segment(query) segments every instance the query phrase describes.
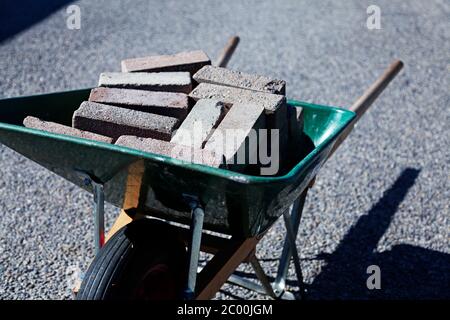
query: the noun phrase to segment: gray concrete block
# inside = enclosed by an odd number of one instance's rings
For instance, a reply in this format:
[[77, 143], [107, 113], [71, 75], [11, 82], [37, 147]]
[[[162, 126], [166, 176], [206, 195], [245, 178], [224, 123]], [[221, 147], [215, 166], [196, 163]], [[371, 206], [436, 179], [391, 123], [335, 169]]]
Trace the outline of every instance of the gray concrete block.
[[53, 133], [67, 135], [87, 139], [94, 140], [107, 143], [112, 143], [112, 138], [94, 133], [84, 131], [74, 128], [57, 123], [40, 120], [41, 119], [32, 116], [28, 116], [24, 119], [23, 123], [25, 127], [41, 130]]
[[99, 86], [104, 87], [124, 88], [157, 91], [163, 91], [189, 93], [192, 89], [190, 74], [187, 72], [166, 72], [144, 73], [131, 73], [109, 72], [107, 73], [101, 73], [99, 80]]
[[[270, 134], [270, 139], [268, 142], [270, 152], [272, 159], [275, 159], [275, 154], [278, 161], [278, 170], [276, 174], [282, 173], [286, 173], [288, 169], [287, 167], [290, 163], [290, 155], [289, 150], [290, 146], [289, 133], [289, 126], [287, 122], [283, 127], [274, 129], [272, 127]], [[278, 130], [278, 140], [273, 137], [274, 133], [274, 130]]]
[[143, 137], [147, 137], [169, 141], [173, 132], [179, 123], [178, 119], [129, 109], [86, 101], [81, 104], [79, 108], [74, 112], [73, 119], [73, 127], [83, 130], [89, 131], [108, 136], [113, 138], [114, 140], [123, 135], [133, 135]]
[[195, 148], [202, 148], [208, 137], [221, 119], [225, 111], [223, 103], [216, 99], [199, 99], [196, 103], [186, 118], [174, 134], [171, 140], [171, 142], [188, 146], [191, 146]]
[[264, 107], [260, 104], [237, 103], [233, 105], [207, 141], [203, 149], [211, 151], [218, 155], [223, 155], [228, 167], [233, 170], [242, 170], [248, 164], [258, 164], [258, 158], [257, 149], [258, 151], [259, 129], [265, 128]]
[[133, 136], [122, 136], [117, 139], [115, 144], [143, 151], [166, 156], [198, 164], [202, 164], [214, 167], [220, 167], [221, 163], [221, 158], [216, 156], [213, 152], [210, 151], [177, 144], [170, 142], [149, 138], [145, 138]]
[[129, 59], [123, 60], [121, 64], [122, 68], [122, 72], [150, 72], [173, 71], [186, 71], [193, 74], [206, 65], [210, 65], [211, 61], [205, 52], [198, 50], [196, 51], [183, 52], [171, 55], [163, 55]]
[[290, 162], [289, 164], [291, 167], [296, 164], [308, 154], [314, 147], [313, 141], [304, 133], [304, 118], [303, 109], [300, 107], [294, 107], [290, 106], [288, 109], [289, 119], [289, 140], [288, 153]]
[[284, 102], [277, 108], [275, 112], [270, 112], [270, 113], [266, 111], [266, 122], [267, 128], [274, 129], [280, 129], [288, 126], [288, 120], [287, 107], [286, 100], [284, 100]]
[[263, 76], [245, 73], [211, 65], [207, 65], [200, 69], [192, 78], [199, 83], [208, 83], [234, 87], [257, 91], [285, 95], [285, 90], [286, 82], [283, 80], [271, 79], [267, 77]]
[[225, 103], [225, 105], [230, 106], [237, 103], [244, 103], [254, 105], [261, 105], [264, 109], [266, 114], [272, 122], [267, 123], [272, 127], [277, 128], [283, 127], [287, 120], [285, 106], [286, 100], [286, 96], [262, 92], [258, 92], [250, 90], [205, 83], [201, 83], [188, 95], [195, 100], [208, 98], [217, 99]]
[[206, 83], [201, 83], [188, 95], [195, 100], [211, 98], [212, 99], [217, 99], [230, 106], [236, 103], [246, 103], [252, 105], [261, 105], [264, 109], [266, 113], [270, 114], [276, 112], [278, 108], [284, 104], [286, 100], [284, 96], [269, 93], [257, 92], [249, 90]]
[[304, 135], [303, 130], [303, 117], [302, 110], [304, 110], [300, 107], [291, 107], [291, 105], [288, 109], [288, 113], [289, 135], [289, 139], [296, 145], [298, 145], [298, 142], [302, 140]]
[[89, 101], [111, 105], [141, 111], [153, 113], [166, 116], [175, 117], [182, 120], [187, 116], [189, 108], [187, 95], [182, 93], [151, 91], [128, 89], [108, 88], [101, 87], [91, 90]]
[[[287, 106], [285, 96], [231, 87], [221, 86], [213, 84], [201, 83], [188, 95], [194, 99], [207, 98], [214, 98], [224, 102], [228, 106], [232, 105], [231, 110], [238, 104], [252, 104], [260, 106], [264, 108], [265, 118], [265, 126], [268, 130], [275, 129], [279, 130], [278, 150], [276, 152], [278, 160], [276, 165], [283, 168], [288, 161], [288, 123]], [[267, 136], [271, 138], [267, 142], [269, 149], [272, 143], [271, 135]], [[239, 167], [237, 170], [241, 170]]]
[[[289, 121], [290, 117], [288, 111], [288, 107], [287, 103], [283, 103], [283, 105], [278, 108], [277, 112], [269, 114], [266, 114], [266, 123], [267, 129], [270, 130], [269, 136], [268, 134], [269, 139], [267, 143], [272, 158], [277, 157], [278, 161], [279, 172], [276, 173], [286, 173], [286, 168], [290, 162], [289, 161]], [[275, 129], [277, 131], [275, 134]]]

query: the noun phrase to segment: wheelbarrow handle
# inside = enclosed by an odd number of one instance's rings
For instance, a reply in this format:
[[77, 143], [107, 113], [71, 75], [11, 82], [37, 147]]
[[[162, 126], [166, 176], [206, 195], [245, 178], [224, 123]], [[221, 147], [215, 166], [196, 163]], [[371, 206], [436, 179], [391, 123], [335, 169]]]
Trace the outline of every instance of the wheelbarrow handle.
[[353, 128], [354, 126], [377, 98], [400, 71], [403, 67], [403, 62], [399, 60], [394, 60], [391, 64], [384, 72], [364, 93], [361, 97], [357, 99], [349, 109], [350, 110], [356, 113], [356, 115], [352, 122], [345, 130], [337, 140], [332, 150], [329, 155], [330, 158], [335, 151], [346, 138]]
[[241, 39], [237, 36], [234, 36], [230, 37], [226, 45], [223, 49], [219, 57], [216, 62], [216, 66], [221, 67], [226, 67], [240, 40]]
[[359, 119], [367, 110], [376, 99], [387, 86], [395, 77], [403, 67], [403, 62], [399, 60], [395, 60], [384, 72], [364, 93], [349, 109], [350, 110], [356, 113], [356, 118]]

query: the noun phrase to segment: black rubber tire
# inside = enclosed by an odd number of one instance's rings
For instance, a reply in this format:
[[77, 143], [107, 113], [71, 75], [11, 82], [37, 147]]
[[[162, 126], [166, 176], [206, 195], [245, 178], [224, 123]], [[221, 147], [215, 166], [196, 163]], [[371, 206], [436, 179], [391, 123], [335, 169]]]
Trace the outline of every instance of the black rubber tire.
[[119, 230], [105, 245], [96, 256], [85, 275], [77, 296], [77, 300], [164, 300], [181, 299], [186, 280], [187, 270], [187, 255], [185, 246], [172, 226], [158, 220], [142, 219], [133, 222]]

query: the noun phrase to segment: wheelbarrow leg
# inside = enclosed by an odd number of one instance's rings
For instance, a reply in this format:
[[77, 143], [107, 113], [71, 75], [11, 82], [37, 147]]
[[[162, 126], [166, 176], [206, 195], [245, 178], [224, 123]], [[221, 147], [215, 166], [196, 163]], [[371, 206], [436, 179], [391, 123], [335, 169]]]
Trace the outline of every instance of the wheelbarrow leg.
[[76, 171], [79, 176], [83, 181], [86, 186], [90, 186], [93, 188], [94, 202], [94, 233], [95, 253], [97, 254], [103, 246], [105, 242], [104, 212], [104, 187], [102, 183], [98, 182], [94, 179], [88, 174], [84, 172], [80, 171]]
[[303, 279], [298, 252], [295, 243], [306, 197], [307, 191], [306, 189], [284, 214], [287, 232], [276, 278], [271, 284], [256, 257], [253, 253], [248, 260], [251, 264], [262, 286], [248, 280], [237, 275], [232, 274], [228, 280], [228, 282], [259, 293], [268, 295], [274, 298], [279, 298], [289, 300], [294, 300], [295, 296], [289, 292], [285, 291], [286, 279], [291, 258], [293, 258], [296, 270], [298, 283], [300, 291], [300, 297], [304, 292]]
[[95, 226], [95, 230], [94, 237], [96, 253], [98, 253], [103, 246], [105, 241], [104, 213], [104, 193], [103, 184], [97, 183], [92, 181], [94, 192], [94, 202]]
[[[276, 278], [273, 284], [274, 291], [278, 296], [282, 296], [285, 291], [287, 273], [288, 273], [290, 261], [292, 256], [294, 260], [300, 292], [302, 295], [304, 292], [304, 286], [297, 249], [295, 243], [299, 227], [307, 192], [307, 188], [293, 204], [290, 209], [291, 214], [285, 213], [284, 216], [287, 232], [282, 252], [280, 259], [279, 266]], [[294, 250], [294, 257], [293, 255]]]
[[303, 279], [301, 267], [300, 260], [297, 248], [296, 247], [296, 238], [295, 233], [290, 220], [290, 217], [287, 211], [283, 214], [283, 216], [287, 232], [287, 239], [289, 242], [291, 248], [292, 256], [296, 273], [297, 277], [297, 280], [300, 291], [300, 295], [302, 296], [303, 292]]
[[267, 295], [275, 299], [278, 298], [273, 289], [270, 281], [263, 269], [260, 263], [255, 254], [250, 254], [250, 256], [246, 259], [251, 265], [258, 279], [261, 283], [261, 285], [247, 279], [243, 277], [233, 274], [229, 277], [227, 281], [231, 284], [236, 285], [249, 290], [265, 295]]
[[259, 261], [255, 255], [250, 256], [250, 262], [255, 273], [257, 277], [261, 283], [263, 288], [264, 288], [266, 294], [273, 298], [276, 298], [276, 296], [275, 292], [274, 292], [271, 284]]
[[201, 243], [202, 232], [203, 228], [204, 212], [203, 208], [199, 204], [194, 198], [190, 198], [189, 204], [191, 208], [191, 212], [192, 220], [190, 228], [191, 234], [191, 240], [188, 249], [189, 264], [187, 286], [185, 290], [185, 298], [190, 300], [195, 298], [195, 294], [197, 275], [198, 266]]

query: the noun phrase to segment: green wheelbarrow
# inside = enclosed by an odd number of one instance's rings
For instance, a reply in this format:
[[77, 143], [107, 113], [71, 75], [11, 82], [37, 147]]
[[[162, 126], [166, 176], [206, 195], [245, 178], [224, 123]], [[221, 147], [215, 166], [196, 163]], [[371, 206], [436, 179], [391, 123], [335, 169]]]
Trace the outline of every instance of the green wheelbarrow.
[[[252, 176], [179, 160], [115, 145], [25, 128], [21, 123], [28, 114], [46, 120], [70, 125], [73, 112], [80, 103], [88, 99], [90, 89], [61, 92], [0, 100], [0, 142], [94, 195], [95, 242], [97, 253], [86, 274], [77, 295], [77, 299], [212, 299], [226, 281], [273, 297], [290, 299], [301, 297], [304, 291], [300, 262], [295, 240], [306, 195], [322, 165], [345, 138], [353, 126], [379, 94], [402, 67], [402, 63], [397, 60], [349, 110], [289, 100], [290, 107], [301, 107], [304, 118], [303, 132], [315, 146], [283, 176], [270, 177]], [[281, 215], [284, 220], [287, 232], [276, 279], [271, 283], [256, 257], [256, 245]], [[105, 240], [104, 219], [104, 200], [122, 209], [120, 214]], [[284, 285], [291, 260], [294, 264], [299, 291], [296, 295], [287, 291]], [[251, 263], [260, 285], [232, 273], [242, 263]], [[200, 250], [212, 254], [212, 258], [200, 270], [199, 259]]]

